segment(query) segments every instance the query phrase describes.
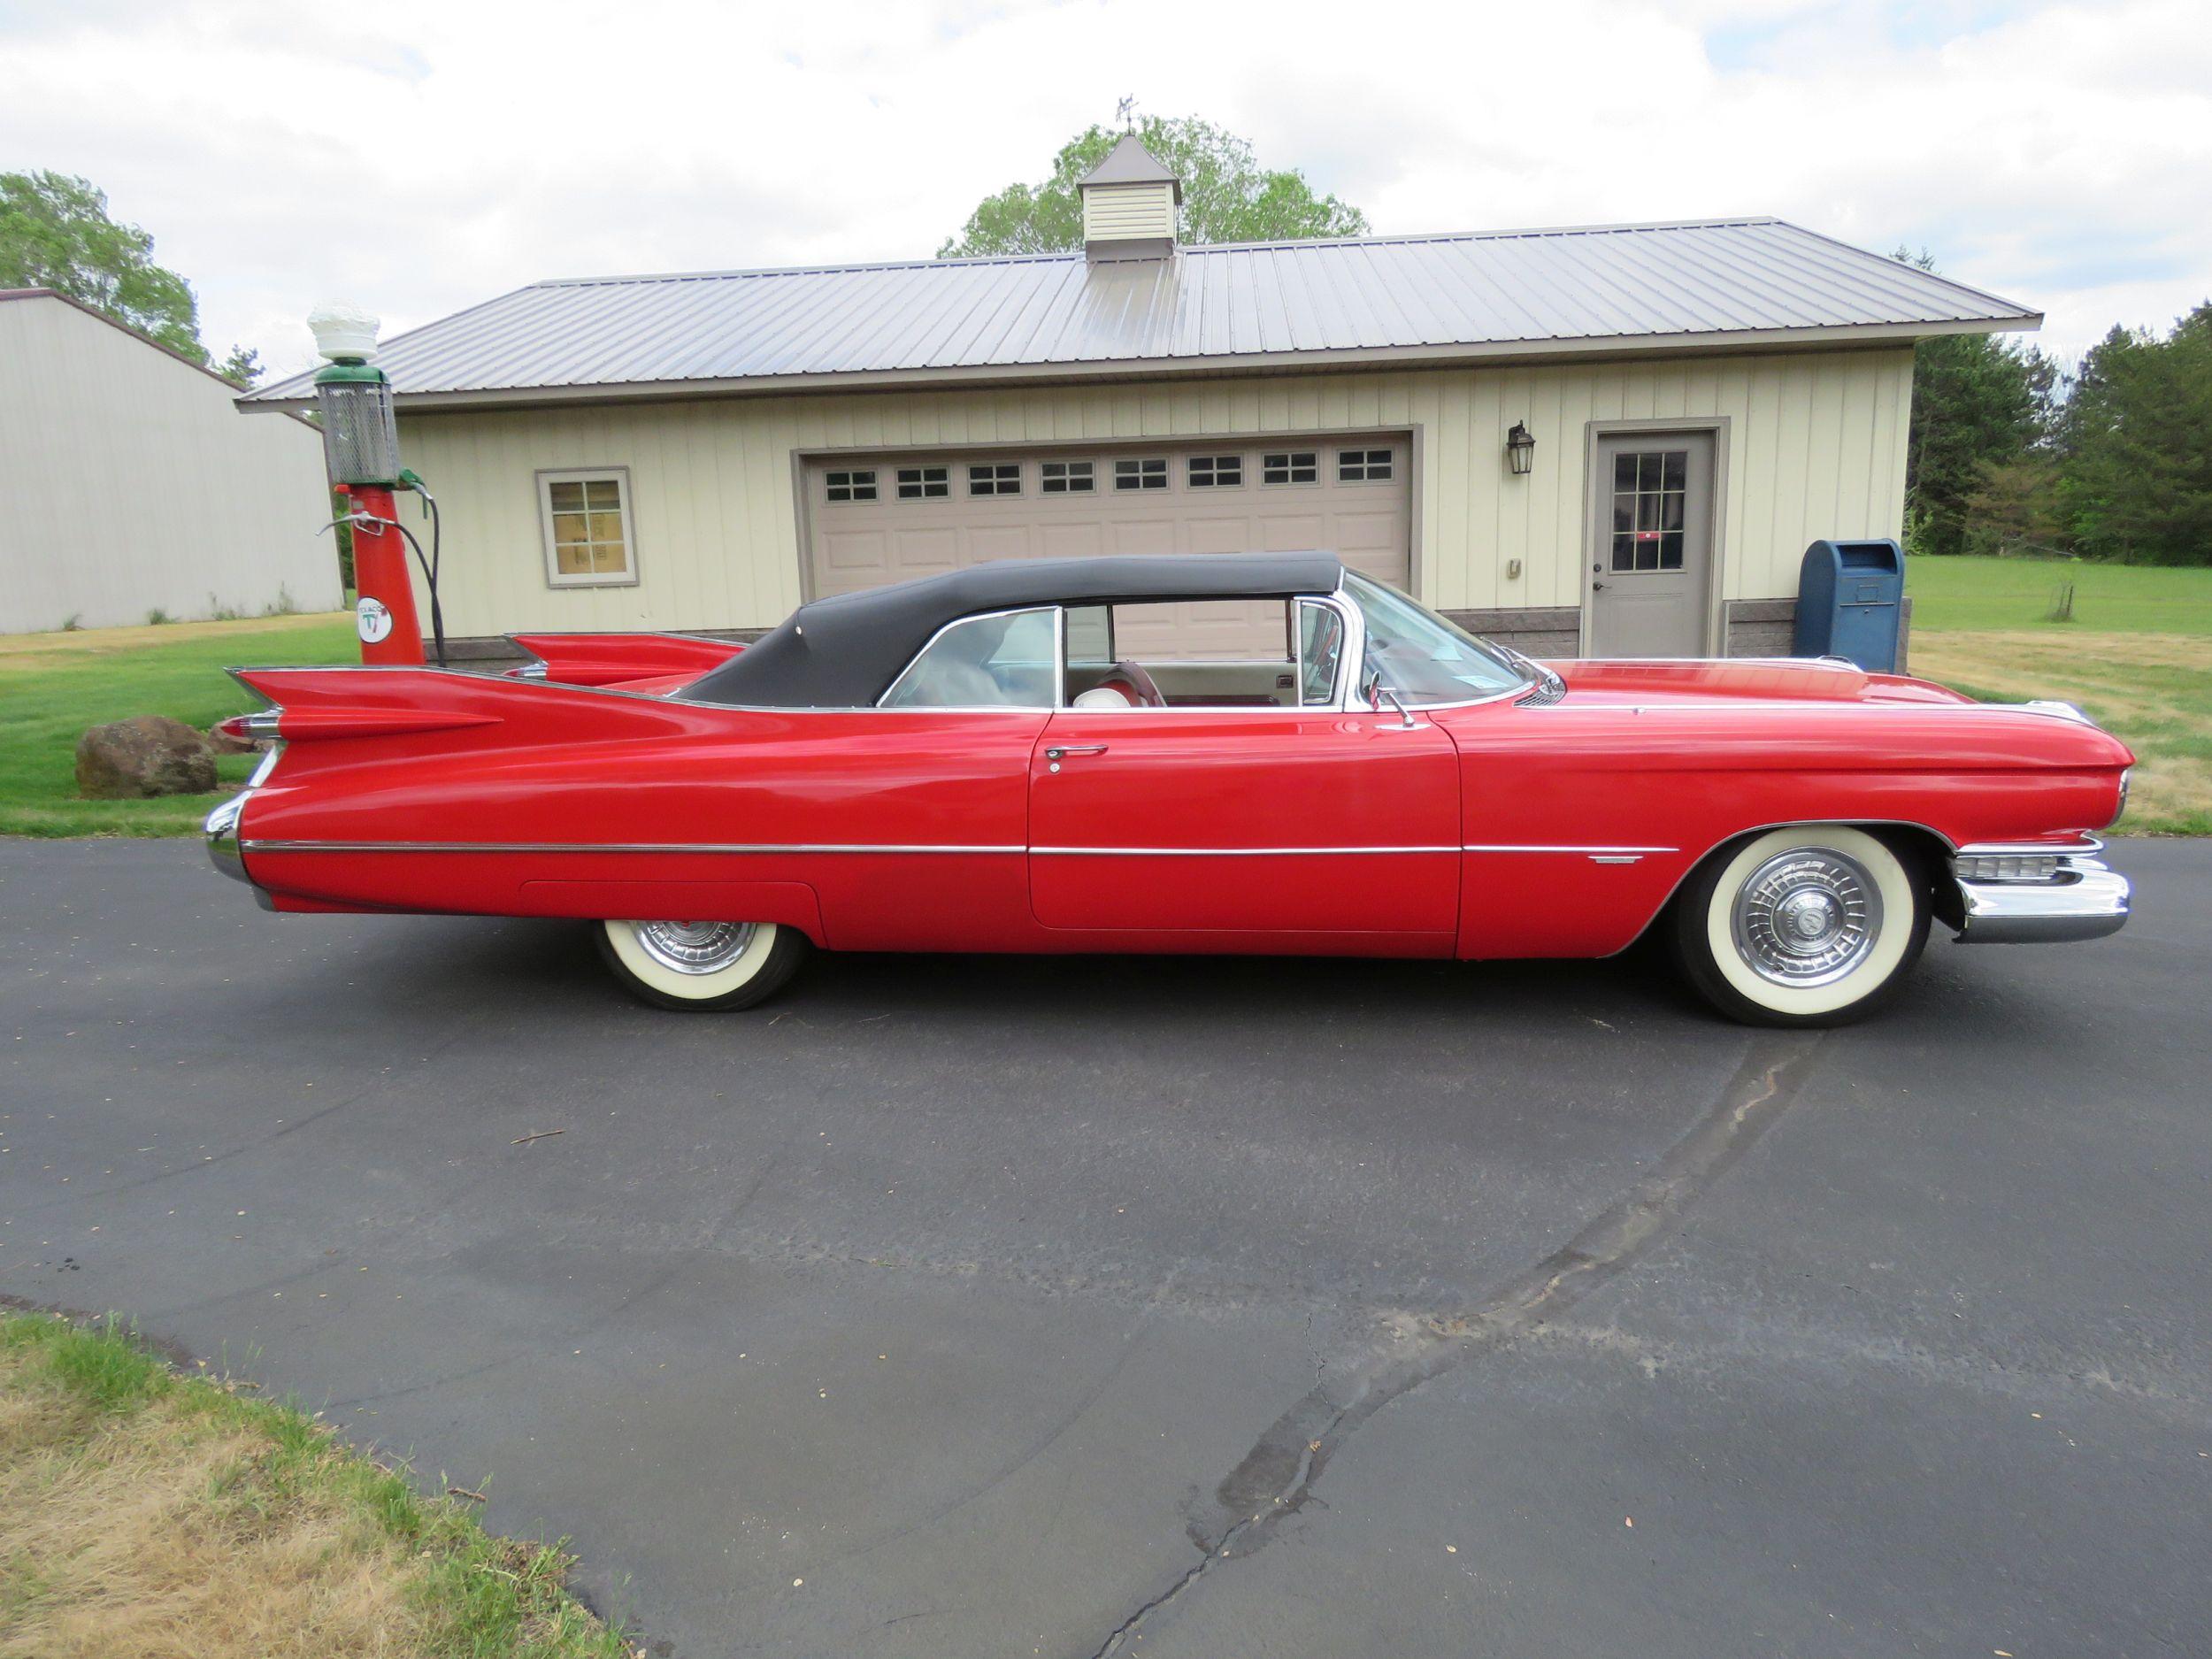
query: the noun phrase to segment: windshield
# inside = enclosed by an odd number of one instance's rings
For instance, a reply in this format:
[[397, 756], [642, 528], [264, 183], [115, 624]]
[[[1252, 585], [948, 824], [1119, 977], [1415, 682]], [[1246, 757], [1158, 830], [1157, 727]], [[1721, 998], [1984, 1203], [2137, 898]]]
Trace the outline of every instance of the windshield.
[[1342, 586], [1363, 615], [1366, 636], [1361, 687], [1377, 679], [1411, 704], [1471, 702], [1536, 683], [1535, 679], [1494, 649], [1394, 590], [1347, 571]]

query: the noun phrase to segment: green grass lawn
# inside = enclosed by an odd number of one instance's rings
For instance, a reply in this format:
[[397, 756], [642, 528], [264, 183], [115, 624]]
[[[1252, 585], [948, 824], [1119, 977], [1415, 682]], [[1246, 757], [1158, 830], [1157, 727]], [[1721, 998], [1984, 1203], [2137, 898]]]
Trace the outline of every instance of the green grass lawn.
[[486, 1533], [471, 1506], [482, 1494], [437, 1483], [424, 1494], [401, 1472], [347, 1448], [321, 1421], [290, 1405], [250, 1398], [253, 1386], [211, 1373], [180, 1373], [110, 1321], [82, 1325], [46, 1314], [0, 1311], [0, 1655], [42, 1659], [164, 1659], [172, 1655], [261, 1655], [281, 1659], [627, 1659], [644, 1653], [588, 1611], [565, 1587], [572, 1559], [560, 1545], [532, 1544]]
[[[259, 705], [257, 700], [222, 672], [227, 666], [278, 664], [334, 664], [358, 661], [351, 616], [342, 613], [0, 637], [0, 833], [54, 837], [92, 834], [170, 836], [193, 830], [221, 795], [106, 802], [77, 799], [73, 771], [75, 741], [89, 726], [145, 714], [166, 715], [200, 727]], [[256, 761], [243, 756], [220, 758], [218, 768], [226, 784], [242, 785]]]
[[[2047, 627], [2058, 631], [2212, 634], [2212, 567], [2124, 566], [2071, 562], [1978, 557], [1919, 557], [1908, 560], [1907, 591], [1913, 602], [1912, 633], [2014, 630]], [[2071, 623], [2049, 620], [2056, 592], [2068, 582], [2076, 588]]]
[[[2060, 698], [2075, 703], [2134, 749], [2139, 758], [2123, 832], [2212, 835], [2212, 569], [2116, 566], [2060, 562], [1958, 557], [1909, 560], [1906, 587], [1913, 600], [1910, 672], [1988, 701]], [[2052, 620], [2054, 596], [2066, 582], [2075, 587], [2072, 621]]]

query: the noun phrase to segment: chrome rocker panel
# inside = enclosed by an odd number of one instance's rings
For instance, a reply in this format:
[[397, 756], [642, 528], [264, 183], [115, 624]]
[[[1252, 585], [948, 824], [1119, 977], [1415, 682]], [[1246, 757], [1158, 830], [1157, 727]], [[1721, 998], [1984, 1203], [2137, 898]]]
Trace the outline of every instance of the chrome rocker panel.
[[[2127, 879], [2092, 855], [2102, 848], [2093, 841], [2085, 848], [2061, 849], [2055, 875], [2045, 880], [1982, 880], [1954, 876], [1962, 903], [1956, 941], [1963, 943], [2023, 943], [2079, 941], [2106, 937], [2123, 928], [2131, 912], [2131, 886]], [[2029, 849], [1969, 847], [1961, 849], [1957, 856], [1969, 858]]]

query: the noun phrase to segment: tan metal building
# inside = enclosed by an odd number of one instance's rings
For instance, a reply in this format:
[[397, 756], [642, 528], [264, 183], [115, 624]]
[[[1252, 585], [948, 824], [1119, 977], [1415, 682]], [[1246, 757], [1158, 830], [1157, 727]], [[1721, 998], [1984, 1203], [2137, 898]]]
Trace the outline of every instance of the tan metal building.
[[[1811, 539], [1900, 534], [1913, 342], [1933, 334], [2036, 327], [2028, 310], [1772, 219], [1227, 247], [1175, 245], [1176, 180], [1130, 139], [1085, 183], [1087, 250], [1065, 255], [540, 283], [385, 342], [406, 457], [436, 489], [446, 518], [445, 616], [457, 636], [530, 629], [762, 629], [807, 598], [995, 558], [1109, 552], [1325, 549], [1522, 649], [1559, 654], [1747, 654], [1786, 647], [1799, 558]], [[310, 393], [303, 376], [245, 402], [298, 408]]]
[[240, 419], [231, 383], [88, 307], [46, 289], [0, 290], [0, 634], [142, 624], [156, 611], [172, 619], [337, 609], [342, 602], [336, 557], [328, 536], [317, 537], [331, 516], [318, 433], [299, 419]]

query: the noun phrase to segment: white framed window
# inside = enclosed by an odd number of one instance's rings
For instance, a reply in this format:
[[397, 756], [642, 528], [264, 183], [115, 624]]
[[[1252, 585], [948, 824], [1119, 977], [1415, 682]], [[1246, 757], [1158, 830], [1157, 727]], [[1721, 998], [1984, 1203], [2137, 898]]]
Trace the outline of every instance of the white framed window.
[[830, 470], [826, 475], [826, 493], [828, 503], [836, 503], [872, 502], [878, 499], [877, 471], [872, 469]]
[[909, 500], [948, 498], [949, 495], [949, 471], [947, 465], [902, 466], [896, 470], [896, 492], [899, 499]]
[[1317, 451], [1305, 450], [1263, 453], [1262, 459], [1262, 481], [1263, 485], [1307, 485], [1317, 482]]
[[1164, 457], [1120, 458], [1115, 462], [1114, 484], [1117, 491], [1164, 489], [1168, 487], [1167, 460]]
[[1018, 495], [1022, 491], [1021, 469], [1019, 463], [971, 464], [967, 468], [967, 490], [970, 496]]
[[1187, 484], [1191, 488], [1218, 488], [1240, 487], [1242, 483], [1242, 457], [1239, 455], [1190, 456], [1187, 462]]
[[1394, 472], [1394, 451], [1386, 448], [1340, 449], [1337, 455], [1339, 481], [1343, 483], [1385, 481], [1391, 480]]
[[632, 585], [638, 581], [630, 487], [626, 467], [541, 471], [536, 474], [549, 583], [555, 588]]
[[1040, 488], [1042, 494], [1075, 494], [1095, 493], [1095, 463], [1086, 460], [1055, 460], [1040, 463]]

